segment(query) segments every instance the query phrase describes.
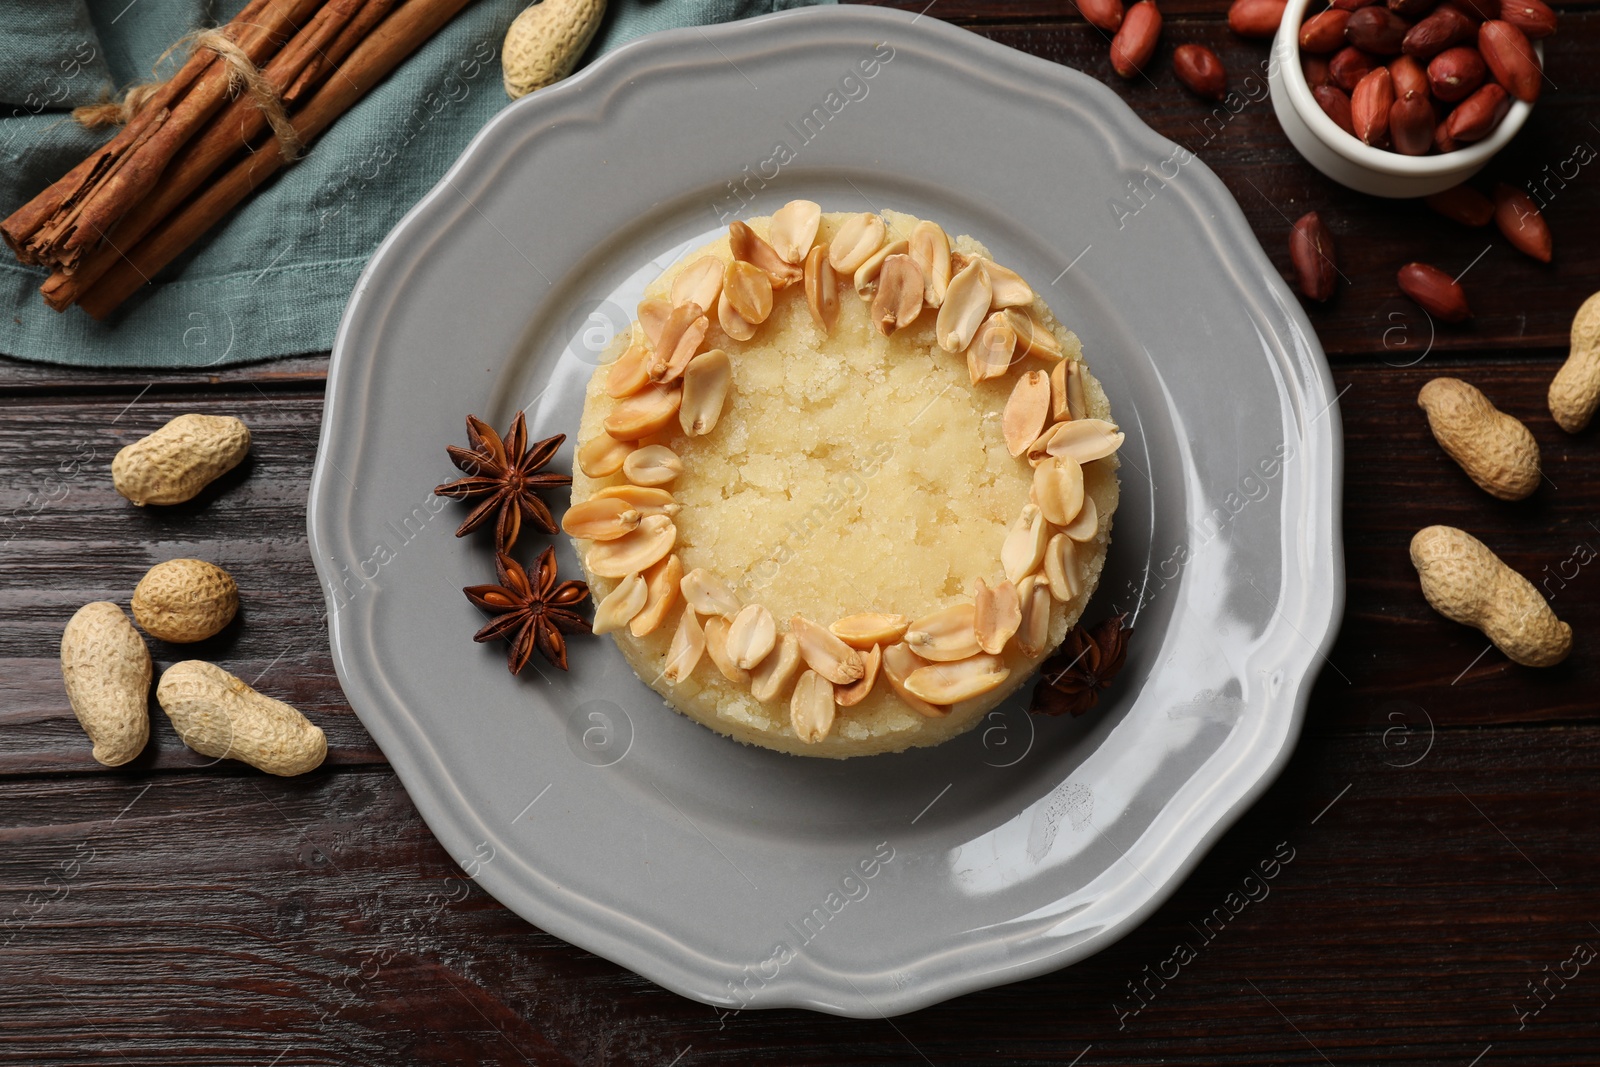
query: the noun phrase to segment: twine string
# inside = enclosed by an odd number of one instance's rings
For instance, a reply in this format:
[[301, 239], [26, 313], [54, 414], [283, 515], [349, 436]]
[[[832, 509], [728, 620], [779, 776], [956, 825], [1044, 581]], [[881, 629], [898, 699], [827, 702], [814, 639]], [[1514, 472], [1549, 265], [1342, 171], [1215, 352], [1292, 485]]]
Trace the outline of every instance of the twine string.
[[[285, 160], [293, 161], [303, 153], [304, 147], [293, 127], [279, 94], [240, 46], [221, 30], [214, 28], [190, 32], [171, 46], [155, 61], [157, 67], [177, 50], [186, 46], [190, 55], [201, 49], [210, 50], [221, 58], [228, 73], [228, 91], [235, 98], [243, 91], [262, 113], [271, 129]], [[130, 86], [119, 98], [74, 108], [72, 115], [79, 124], [90, 129], [126, 125], [165, 84], [165, 79]]]

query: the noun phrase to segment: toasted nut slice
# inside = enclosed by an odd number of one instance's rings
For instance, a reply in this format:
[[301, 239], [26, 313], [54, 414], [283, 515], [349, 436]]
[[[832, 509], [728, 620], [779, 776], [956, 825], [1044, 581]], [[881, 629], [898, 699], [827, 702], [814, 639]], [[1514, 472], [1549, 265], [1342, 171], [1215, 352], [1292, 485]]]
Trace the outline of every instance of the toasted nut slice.
[[878, 288], [872, 304], [872, 317], [879, 331], [887, 336], [915, 321], [922, 311], [924, 286], [920, 269], [908, 255], [898, 254], [887, 258], [880, 272]]
[[678, 378], [698, 350], [709, 328], [709, 320], [699, 304], [687, 303], [673, 308], [662, 328], [649, 371], [652, 380], [658, 382], [671, 382]]
[[[675, 422], [681, 401], [682, 389], [678, 382], [652, 384], [639, 392], [620, 401], [604, 419], [605, 432], [621, 441], [633, 441], [662, 431]], [[620, 456], [611, 474], [622, 467]], [[597, 476], [584, 466], [585, 473]]]
[[781, 289], [802, 279], [802, 270], [798, 264], [784, 261], [770, 244], [761, 238], [747, 225], [741, 221], [736, 220], [729, 224], [730, 250], [736, 260], [753, 264], [767, 274], [774, 289]]
[[777, 642], [776, 646], [768, 655], [751, 673], [751, 694], [758, 700], [767, 702], [779, 699], [791, 684], [801, 665], [798, 643], [792, 634], [784, 633]]
[[1097, 508], [1092, 497], [1085, 494], [1082, 508], [1074, 520], [1062, 529], [1063, 533], [1074, 541], [1082, 543], [1093, 541], [1098, 533], [1099, 522]]
[[643, 575], [647, 591], [646, 603], [639, 613], [630, 621], [630, 632], [636, 637], [642, 637], [656, 630], [679, 600], [679, 585], [683, 572], [682, 562], [677, 554], [673, 553], [646, 570]]
[[1050, 418], [1055, 421], [1069, 421], [1072, 417], [1068, 395], [1068, 384], [1077, 362], [1069, 359], [1062, 359], [1053, 366], [1050, 373], [1051, 395]]
[[626, 457], [633, 449], [632, 441], [620, 441], [605, 433], [600, 433], [579, 447], [576, 454], [578, 466], [586, 475], [596, 478], [607, 477], [621, 470]]
[[1069, 458], [1081, 465], [1109, 456], [1116, 452], [1125, 439], [1125, 435], [1109, 422], [1097, 419], [1080, 418], [1054, 425], [1028, 448], [1030, 461], [1036, 461], [1047, 455]]
[[831, 632], [852, 648], [864, 651], [880, 644], [891, 644], [901, 640], [909, 624], [909, 617], [898, 614], [873, 613], [860, 613], [840, 619], [829, 627]]
[[704, 568], [695, 568], [683, 576], [681, 590], [686, 601], [692, 609], [699, 614], [732, 617], [740, 611], [741, 605], [733, 591], [716, 575]]
[[693, 303], [703, 310], [713, 308], [722, 288], [724, 265], [721, 259], [713, 255], [705, 255], [684, 266], [675, 277], [671, 287], [670, 296], [671, 304], [675, 307]]
[[991, 290], [988, 276], [977, 263], [971, 263], [952, 278], [937, 317], [935, 329], [937, 344], [947, 352], [962, 353], [972, 341], [984, 319], [989, 313]]
[[1041, 511], [1048, 522], [1059, 527], [1066, 526], [1075, 519], [1082, 507], [1084, 496], [1083, 474], [1081, 466], [1069, 457], [1051, 456], [1040, 462], [1034, 471], [1033, 492]]
[[605, 391], [608, 396], [619, 399], [634, 394], [649, 384], [648, 368], [652, 357], [651, 349], [643, 343], [635, 342], [629, 346], [613, 364], [607, 379]]
[[1030, 307], [1007, 307], [1004, 312], [1017, 335], [1016, 358], [1032, 357], [1051, 362], [1061, 361], [1065, 354], [1059, 341], [1036, 316]]
[[1017, 336], [1004, 311], [991, 315], [982, 323], [965, 352], [972, 384], [1002, 376], [1007, 372], [1015, 356]]
[[865, 668], [861, 655], [829, 631], [799, 615], [795, 615], [790, 619], [791, 631], [797, 639], [801, 656], [808, 666], [828, 681], [839, 684], [853, 682], [863, 676]]
[[1035, 466], [1050, 457], [1048, 447], [1051, 439], [1060, 427], [1071, 424], [1071, 419], [1063, 422], [1058, 422], [1048, 425], [1027, 449], [1027, 456], [1029, 463]]
[[638, 573], [629, 573], [596, 606], [592, 623], [592, 633], [603, 634], [618, 630], [630, 622], [643, 608], [647, 600], [648, 590], [643, 577]]
[[669, 491], [663, 489], [631, 485], [620, 485], [603, 488], [597, 491], [591, 499], [618, 499], [626, 502], [643, 516], [658, 514], [675, 515], [680, 508]]
[[835, 715], [834, 687], [812, 670], [806, 670], [798, 678], [791, 699], [791, 724], [798, 739], [807, 745], [826, 739], [831, 730]]
[[942, 305], [951, 276], [951, 263], [949, 239], [946, 233], [938, 224], [923, 220], [914, 227], [909, 242], [909, 252], [924, 274], [924, 302], [928, 307], [937, 308]]
[[694, 611], [684, 611], [669, 646], [662, 674], [668, 682], [675, 684], [690, 676], [705, 652], [706, 641], [704, 632]]
[[743, 318], [732, 306], [725, 288], [718, 301], [717, 312], [719, 326], [728, 337], [741, 341], [748, 341], [755, 336], [756, 326]]
[[1002, 652], [1006, 644], [1017, 631], [1021, 623], [1021, 606], [1016, 587], [1010, 580], [991, 588], [980, 578], [975, 581], [975, 629], [981, 649], [986, 653], [997, 655]]
[[1035, 657], [1043, 651], [1050, 638], [1052, 597], [1045, 576], [1031, 573], [1017, 585], [1021, 609], [1021, 622], [1017, 632], [1018, 646], [1026, 656]]
[[1057, 600], [1064, 602], [1071, 600], [1079, 594], [1082, 588], [1080, 566], [1077, 558], [1076, 543], [1063, 532], [1053, 536], [1047, 546], [1044, 561], [1044, 571], [1051, 595]]
[[775, 621], [771, 613], [764, 605], [750, 604], [741, 609], [731, 621], [728, 635], [727, 650], [730, 658], [737, 668], [751, 670], [761, 663], [774, 648], [776, 643]]
[[1015, 385], [1002, 414], [1002, 428], [1009, 452], [1014, 458], [1023, 455], [1040, 436], [1049, 413], [1051, 398], [1051, 382], [1043, 371], [1034, 370], [1023, 374]]
[[870, 298], [883, 266], [889, 256], [906, 254], [909, 247], [908, 241], [902, 239], [888, 242], [879, 249], [855, 270], [852, 277], [853, 284], [859, 296], [864, 299]]
[[732, 384], [732, 368], [728, 357], [722, 349], [712, 349], [695, 356], [683, 373], [683, 394], [679, 412], [679, 423], [685, 434], [692, 437], [709, 434], [718, 422]]
[[790, 264], [799, 264], [806, 258], [816, 238], [821, 218], [821, 208], [817, 203], [806, 200], [792, 200], [774, 212], [771, 218], [769, 230], [770, 244], [781, 259]]
[[998, 309], [1014, 306], [1024, 306], [1032, 304], [1035, 297], [1033, 290], [1017, 273], [990, 260], [978, 257], [977, 261], [989, 278], [991, 286], [991, 307]]
[[750, 679], [749, 672], [737, 666], [728, 651], [729, 621], [721, 616], [713, 616], [705, 620], [704, 625], [706, 652], [723, 676], [738, 686], [748, 687]]
[[1076, 420], [1085, 418], [1088, 410], [1084, 393], [1083, 368], [1079, 361], [1073, 360], [1066, 381], [1066, 393], [1070, 418]]
[[874, 645], [870, 650], [863, 653], [864, 673], [862, 678], [846, 685], [838, 685], [834, 686], [835, 702], [839, 707], [851, 707], [857, 705], [869, 695], [877, 679], [881, 661], [881, 649]]
[[874, 214], [864, 212], [847, 219], [838, 229], [829, 247], [828, 259], [835, 272], [851, 275], [885, 244], [887, 229], [882, 218]]
[[905, 643], [919, 656], [929, 661], [946, 662], [964, 659], [981, 651], [976, 632], [976, 609], [972, 602], [960, 602], [938, 610], [912, 622], [905, 635]]
[[925, 717], [936, 718], [947, 716], [949, 710], [931, 704], [912, 693], [905, 686], [905, 680], [914, 671], [927, 666], [927, 662], [916, 655], [904, 642], [884, 647], [882, 655], [882, 671], [892, 689], [901, 701]]
[[623, 466], [624, 476], [635, 485], [651, 487], [668, 484], [684, 471], [684, 464], [677, 454], [665, 445], [651, 445], [634, 450], [625, 460]]
[[1003, 570], [1008, 581], [1018, 582], [1038, 568], [1042, 561], [1048, 538], [1048, 533], [1042, 512], [1036, 504], [1029, 504], [1024, 506], [1010, 529], [1002, 546], [1001, 559]]
[[730, 306], [746, 322], [752, 325], [760, 325], [770, 316], [773, 306], [773, 290], [770, 278], [763, 270], [750, 263], [736, 260], [727, 266], [723, 290]]
[[674, 306], [669, 300], [658, 297], [652, 297], [641, 301], [637, 308], [638, 321], [652, 348], [658, 347], [662, 329]]
[[592, 573], [601, 577], [620, 578], [634, 572], [642, 572], [666, 556], [672, 549], [676, 540], [676, 526], [665, 514], [645, 517], [635, 531], [619, 539], [595, 543], [586, 557], [586, 564]]
[[804, 282], [808, 305], [813, 319], [817, 325], [825, 333], [831, 333], [839, 311], [837, 276], [822, 247], [818, 245], [807, 254], [804, 269]]
[[571, 506], [563, 516], [561, 524], [563, 531], [575, 538], [598, 541], [613, 540], [632, 532], [639, 526], [643, 516], [627, 500], [596, 497]]
[[935, 705], [948, 706], [988, 693], [1001, 685], [1011, 673], [998, 656], [981, 653], [959, 661], [934, 663], [914, 671], [906, 678], [905, 686], [911, 693]]

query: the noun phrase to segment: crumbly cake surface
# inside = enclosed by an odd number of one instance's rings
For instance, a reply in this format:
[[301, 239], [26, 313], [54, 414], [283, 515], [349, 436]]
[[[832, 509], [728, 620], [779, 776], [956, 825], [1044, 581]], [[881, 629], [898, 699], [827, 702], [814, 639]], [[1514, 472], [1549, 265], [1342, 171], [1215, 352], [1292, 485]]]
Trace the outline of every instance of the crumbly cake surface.
[[[769, 607], [782, 633], [795, 613], [825, 626], [846, 615], [873, 610], [917, 617], [971, 596], [975, 579], [1001, 583], [1001, 546], [1012, 523], [1029, 498], [1033, 469], [1007, 452], [1000, 416], [1017, 373], [972, 385], [964, 359], [934, 344], [935, 310], [925, 309], [914, 323], [886, 338], [871, 326], [868, 303], [841, 277], [839, 320], [828, 335], [813, 322], [800, 284], [777, 293], [772, 314], [751, 341], [737, 341], [720, 331], [714, 314], [703, 347], [726, 350], [733, 367], [733, 388], [718, 424], [708, 436], [688, 437], [677, 428], [639, 443], [668, 445], [682, 460], [686, 470], [668, 487], [682, 508], [673, 518], [683, 569], [705, 567], [727, 582], [743, 602]], [[1118, 497], [1117, 458], [1113, 456], [1084, 465], [1085, 494], [1098, 508], [1099, 532], [1082, 549], [1082, 593], [1052, 607], [1049, 644], [1038, 656], [1026, 657], [1013, 640], [1002, 655], [1011, 672], [1000, 687], [931, 719], [906, 706], [881, 676], [871, 694], [856, 707], [838, 708], [830, 736], [804, 744], [791, 726], [788, 694], [765, 704], [723, 675], [706, 655], [690, 676], [673, 685], [662, 674], [680, 607], [655, 632], [636, 638], [624, 628], [611, 635], [638, 676], [679, 712], [733, 739], [794, 754], [842, 758], [937, 744], [967, 730], [1026, 681], [1079, 618], [1099, 579]], [[602, 434], [604, 418], [618, 402], [604, 393], [611, 365], [629, 343], [623, 333], [589, 382], [578, 443]], [[680, 267], [706, 254], [732, 259], [725, 237], [683, 257], [648, 289], [646, 296], [666, 296]], [[1082, 359], [1079, 342], [1036, 296], [1032, 310], [1050, 329], [1071, 359]], [[605, 486], [627, 484], [622, 473], [595, 479], [575, 468], [571, 500], [580, 503]], [[1109, 405], [1100, 383], [1083, 368], [1085, 414], [1110, 421]], [[887, 211], [890, 238], [909, 234], [917, 219]], [[988, 257], [984, 246], [967, 236], [950, 239], [953, 252]], [[818, 241], [825, 245], [847, 215], [823, 214]], [[619, 582], [587, 574], [597, 604]], [[749, 219], [752, 230], [766, 237], [769, 219]], [[579, 540], [580, 558], [594, 543]]]

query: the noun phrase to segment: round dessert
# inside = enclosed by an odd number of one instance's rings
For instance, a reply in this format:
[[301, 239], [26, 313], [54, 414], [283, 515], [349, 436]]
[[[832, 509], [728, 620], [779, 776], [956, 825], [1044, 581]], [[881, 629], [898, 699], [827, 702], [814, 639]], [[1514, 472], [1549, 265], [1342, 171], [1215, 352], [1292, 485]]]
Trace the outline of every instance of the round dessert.
[[636, 674], [685, 716], [739, 741], [800, 755], [842, 758], [938, 744], [968, 729], [1027, 680], [1076, 623], [1100, 576], [1118, 497], [1116, 431], [1105, 394], [1082, 360], [1081, 346], [1022, 278], [994, 262], [981, 244], [904, 214], [823, 214], [815, 203], [795, 200], [770, 217], [732, 223], [726, 236], [683, 258], [648, 289], [630, 333], [619, 337], [588, 384], [566, 530], [574, 538], [596, 600], [595, 632], [611, 634]]

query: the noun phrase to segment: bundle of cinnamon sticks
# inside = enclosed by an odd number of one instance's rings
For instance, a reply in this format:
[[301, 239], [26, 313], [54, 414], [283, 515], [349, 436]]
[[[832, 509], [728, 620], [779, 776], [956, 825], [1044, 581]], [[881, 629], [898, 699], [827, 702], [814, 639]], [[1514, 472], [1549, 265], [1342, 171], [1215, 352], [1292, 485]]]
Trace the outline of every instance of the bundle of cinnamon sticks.
[[229, 24], [195, 36], [189, 56], [169, 79], [134, 96], [118, 134], [1, 223], [0, 233], [22, 262], [53, 271], [41, 289], [47, 304], [59, 312], [74, 304], [101, 320], [195, 242], [443, 26], [471, 0], [251, 0]]

